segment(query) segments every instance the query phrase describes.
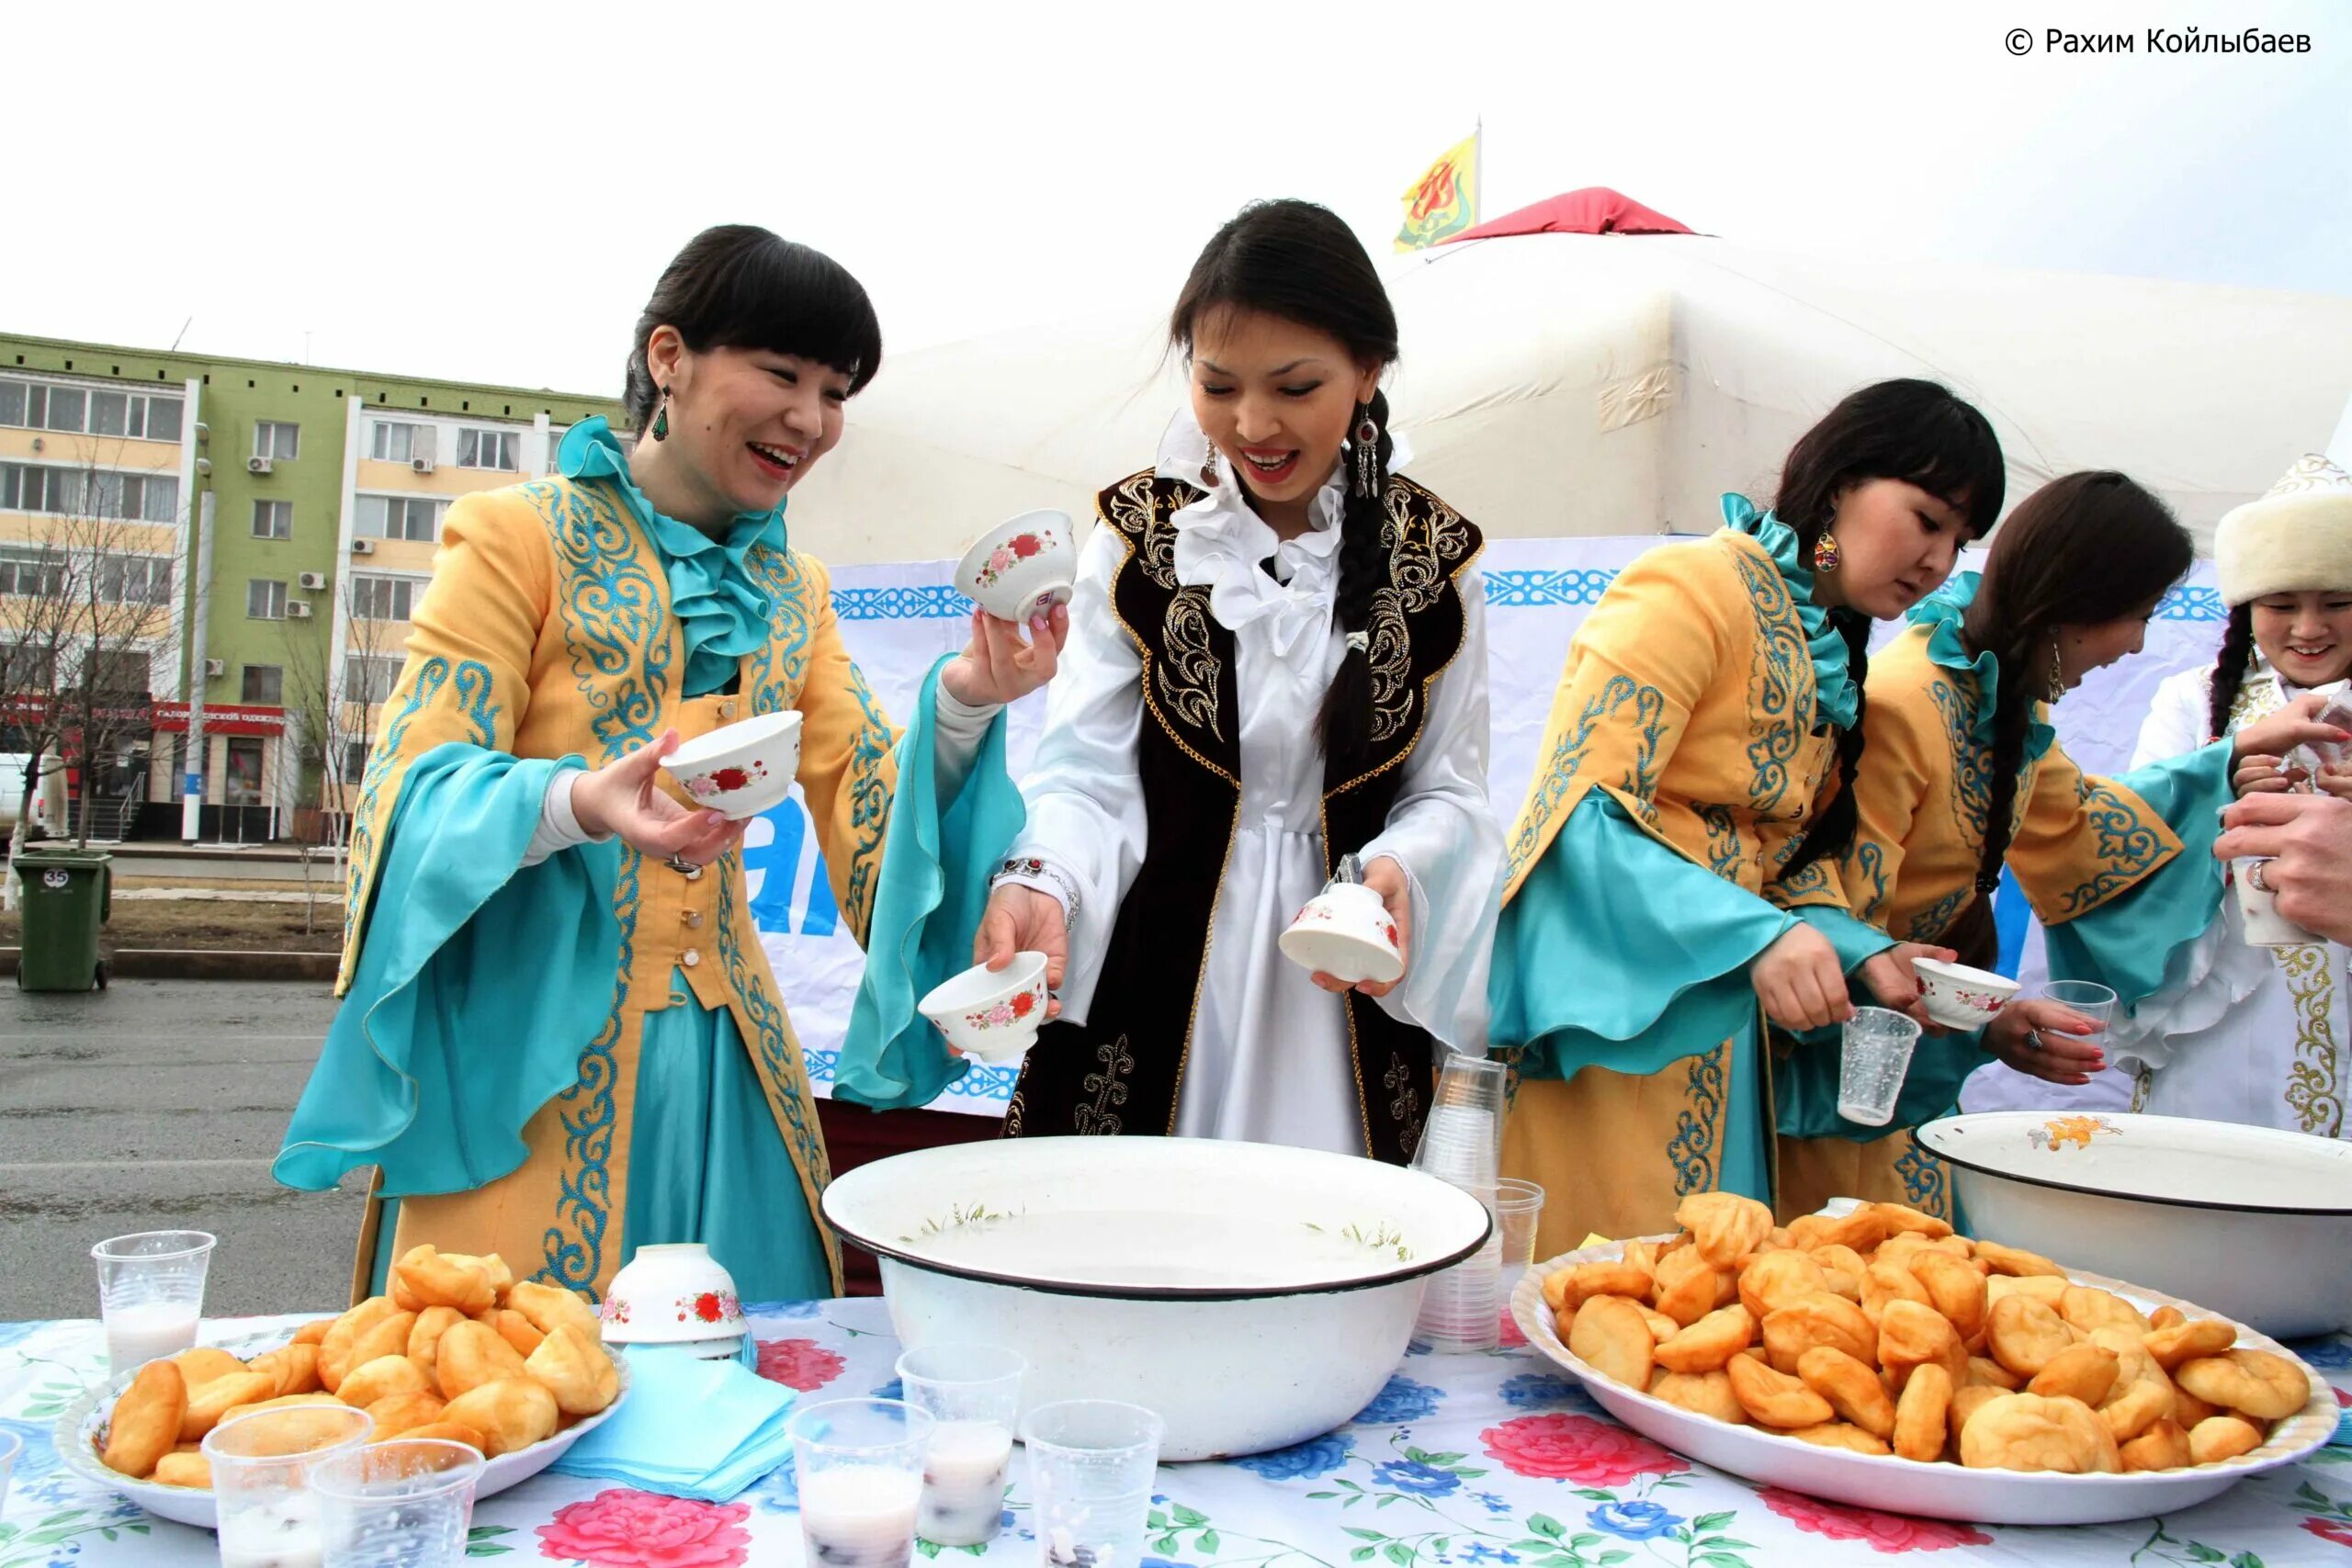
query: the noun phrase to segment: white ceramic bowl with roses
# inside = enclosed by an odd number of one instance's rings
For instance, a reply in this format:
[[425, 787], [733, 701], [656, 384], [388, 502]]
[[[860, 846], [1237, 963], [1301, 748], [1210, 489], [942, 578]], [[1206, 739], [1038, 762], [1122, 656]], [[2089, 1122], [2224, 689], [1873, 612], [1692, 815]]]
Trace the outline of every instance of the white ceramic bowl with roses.
[[937, 1027], [956, 1050], [988, 1063], [1005, 1064], [1019, 1060], [1035, 1042], [1047, 1013], [1046, 957], [1040, 952], [1022, 952], [1001, 972], [978, 964], [933, 989], [918, 1004], [920, 1011]]
[[1059, 511], [1036, 511], [1021, 514], [985, 533], [962, 558], [955, 571], [955, 585], [993, 616], [1017, 625], [1069, 600], [1077, 570], [1072, 519]]
[[745, 719], [681, 743], [662, 763], [696, 807], [712, 809], [733, 820], [753, 817], [782, 803], [792, 787], [800, 754], [801, 714], [786, 709]]

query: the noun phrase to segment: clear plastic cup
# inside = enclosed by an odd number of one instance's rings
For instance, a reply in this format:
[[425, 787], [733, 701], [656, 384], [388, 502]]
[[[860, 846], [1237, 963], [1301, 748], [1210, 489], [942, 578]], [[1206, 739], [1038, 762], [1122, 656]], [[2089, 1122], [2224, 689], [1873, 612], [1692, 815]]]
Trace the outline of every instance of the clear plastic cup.
[[323, 1404], [264, 1410], [219, 1426], [204, 1438], [200, 1449], [210, 1468], [216, 1505], [218, 1540], [221, 1568], [322, 1568], [325, 1562], [321, 1496], [311, 1489], [311, 1478], [321, 1466], [367, 1442], [374, 1422], [363, 1410]]
[[1489, 1232], [1480, 1248], [1464, 1261], [1430, 1277], [1415, 1325], [1415, 1337], [1441, 1351], [1477, 1351], [1496, 1348], [1500, 1343], [1500, 1323], [1509, 1297], [1503, 1284], [1504, 1250], [1501, 1221], [1497, 1214], [1499, 1183], [1461, 1184], [1487, 1208], [1490, 1217]]
[[2045, 983], [2041, 988], [2040, 996], [2083, 1016], [2098, 1026], [2096, 1034], [2082, 1038], [2092, 1039], [2102, 1037], [2109, 1026], [2119, 999], [2116, 991], [2105, 986], [2087, 981], [2057, 980]]
[[1500, 1114], [1472, 1106], [1439, 1106], [1431, 1107], [1412, 1158], [1412, 1168], [1459, 1185], [1490, 1187], [1498, 1177]]
[[936, 1345], [906, 1351], [896, 1363], [907, 1401], [930, 1414], [937, 1423], [928, 1447], [917, 1529], [922, 1539], [942, 1546], [984, 1546], [999, 1534], [1012, 1444], [1018, 1428], [1025, 1359], [1008, 1349], [978, 1345]]
[[324, 1568], [464, 1568], [476, 1486], [487, 1461], [469, 1445], [438, 1438], [397, 1438], [341, 1452], [311, 1470], [311, 1488], [320, 1500]]
[[927, 1411], [903, 1400], [857, 1399], [820, 1403], [802, 1408], [791, 1418], [787, 1428], [793, 1439], [803, 1536], [808, 1562], [829, 1568], [903, 1568], [912, 1561], [927, 1450], [937, 1423]]
[[1843, 1028], [1838, 1112], [1847, 1120], [1864, 1125], [1884, 1125], [1892, 1120], [1914, 1048], [1920, 1032], [1920, 1025], [1907, 1015], [1879, 1008], [1860, 1008]]
[[1500, 1293], [1507, 1316], [1510, 1300], [1522, 1276], [1532, 1265], [1540, 1217], [1546, 1197], [1542, 1185], [1523, 1179], [1504, 1178], [1497, 1181], [1494, 1211], [1500, 1239]]
[[115, 1237], [99, 1243], [90, 1251], [97, 1269], [101, 1314], [107, 1343], [110, 1375], [119, 1375], [147, 1362], [189, 1349], [197, 1342], [210, 1255], [217, 1242], [213, 1235], [194, 1231], [158, 1231]]
[[1035, 1529], [1045, 1568], [1138, 1568], [1146, 1555], [1147, 1522], [1165, 1424], [1158, 1415], [1143, 1407], [1105, 1400], [1078, 1400], [1047, 1404], [1031, 1413], [1022, 1433], [1028, 1458]]

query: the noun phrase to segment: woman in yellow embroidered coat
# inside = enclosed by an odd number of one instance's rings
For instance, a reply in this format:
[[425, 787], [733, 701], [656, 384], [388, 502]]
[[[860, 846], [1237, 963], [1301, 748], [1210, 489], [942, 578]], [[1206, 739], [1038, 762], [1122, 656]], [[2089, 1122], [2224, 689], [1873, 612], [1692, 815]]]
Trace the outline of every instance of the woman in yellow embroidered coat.
[[1796, 911], [1845, 906], [1835, 859], [1853, 831], [1851, 806], [1815, 808], [1834, 764], [1849, 778], [1862, 764], [1860, 672], [1871, 619], [1896, 616], [1944, 581], [1963, 541], [1989, 527], [2004, 491], [1999, 446], [1982, 414], [1938, 385], [1896, 380], [1852, 393], [1796, 444], [1784, 468], [1776, 513], [1725, 496], [1726, 528], [1702, 543], [1652, 549], [1623, 572], [1576, 635], [1533, 778], [1510, 840], [1505, 897], [1493, 968], [1493, 1042], [1516, 1052], [1521, 1077], [1505, 1135], [1505, 1171], [1544, 1182], [1548, 1195], [1538, 1249], [1572, 1247], [1589, 1231], [1628, 1235], [1665, 1226], [1680, 1195], [1719, 1188], [1770, 1199], [1770, 1120], [1758, 1006], [1788, 1027], [1811, 1028], [1846, 1017], [1848, 969], [1899, 1006], [1917, 998], [1900, 952], [1843, 956]]
[[[595, 419], [567, 434], [554, 478], [465, 499], [453, 507], [355, 817], [342, 1008], [275, 1168], [280, 1180], [317, 1189], [362, 1163], [380, 1168], [356, 1282], [364, 1293], [410, 1245], [502, 1254], [518, 1275], [598, 1292], [638, 1246], [703, 1240], [753, 1299], [801, 1299], [838, 1290], [838, 1253], [814, 1215], [828, 1168], [799, 1051], [749, 915], [736, 824], [691, 807], [657, 770], [677, 741], [758, 714], [797, 709], [803, 720], [799, 773], [841, 908], [858, 935], [894, 955], [874, 969], [901, 990], [929, 915], [967, 931], [1021, 810], [1001, 765], [1000, 707], [1050, 676], [1067, 619], [1018, 629], [976, 617], [973, 645], [933, 671], [904, 743], [877, 709], [842, 641], [821, 566], [789, 548], [781, 518], [786, 492], [841, 436], [843, 404], [878, 368], [880, 331], [863, 289], [837, 263], [761, 230], [729, 226], [699, 235], [667, 269], [639, 325], [628, 373], [630, 409], [648, 436], [632, 455]], [[882, 1103], [926, 1100], [956, 1070], [937, 1060], [899, 1076], [898, 1046], [886, 1041], [847, 1068]]]
[[[2048, 705], [2094, 671], [2138, 651], [2155, 604], [2193, 562], [2193, 542], [2158, 499], [2120, 473], [2092, 471], [2059, 477], [2024, 501], [1998, 530], [1982, 577], [1965, 572], [1911, 613], [1912, 627], [1871, 662], [1864, 730], [1871, 763], [1855, 782], [1860, 828], [1841, 868], [1864, 945], [1896, 939], [1950, 944], [1965, 963], [1990, 968], [1996, 952], [1990, 897], [2006, 861], [2047, 931], [2053, 975], [2109, 985], [2127, 1009], [2157, 989], [2170, 964], [2211, 922], [2221, 884], [2210, 850], [2231, 792], [2232, 745], [2217, 742], [2113, 780], [2085, 774], [2057, 744]], [[1951, 1218], [1941, 1164], [1917, 1148], [1908, 1129], [1956, 1108], [1961, 1083], [1982, 1061], [1979, 1032], [1924, 1036], [1914, 1055], [1892, 1124], [1866, 1129], [1838, 1116], [1834, 1033], [1796, 1048], [1778, 1081], [1783, 1212], [1807, 1212], [1835, 1195], [1898, 1201]], [[2028, 998], [2007, 1008], [1981, 1034], [1981, 1045], [2016, 1070], [2060, 1083], [2082, 1084], [2105, 1063], [2094, 1023], [2048, 999]], [[2292, 717], [2249, 733], [2254, 750], [2298, 732]]]

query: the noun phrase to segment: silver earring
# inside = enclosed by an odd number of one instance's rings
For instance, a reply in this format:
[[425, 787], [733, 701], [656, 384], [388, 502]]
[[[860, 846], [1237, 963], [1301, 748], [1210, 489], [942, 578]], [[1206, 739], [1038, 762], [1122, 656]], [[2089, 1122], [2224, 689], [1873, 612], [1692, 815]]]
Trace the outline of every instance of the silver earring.
[[1374, 497], [1377, 474], [1377, 448], [1380, 434], [1379, 427], [1371, 416], [1369, 404], [1359, 405], [1359, 421], [1354, 430], [1355, 492], [1359, 497], [1371, 498]]
[[2059, 643], [2054, 638], [2052, 646], [2048, 684], [2048, 701], [2054, 703], [2060, 700], [2065, 690], [2062, 656]]

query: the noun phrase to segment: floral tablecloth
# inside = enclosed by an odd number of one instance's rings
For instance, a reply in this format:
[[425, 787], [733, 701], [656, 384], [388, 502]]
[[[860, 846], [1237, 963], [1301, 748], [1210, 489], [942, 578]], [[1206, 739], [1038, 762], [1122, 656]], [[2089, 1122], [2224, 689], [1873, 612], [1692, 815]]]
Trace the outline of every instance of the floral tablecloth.
[[[2124, 1565], [2248, 1568], [2352, 1562], [2352, 1448], [2326, 1448], [2303, 1465], [2261, 1477], [2188, 1514], [2121, 1525], [2045, 1529], [1955, 1525], [1842, 1506], [1748, 1483], [1690, 1462], [1616, 1425], [1537, 1352], [1516, 1345], [1486, 1355], [1411, 1354], [1352, 1425], [1288, 1450], [1229, 1463], [1163, 1467], [1152, 1517], [1151, 1568], [1742, 1568], [1789, 1563], [1822, 1568], [1928, 1553], [1937, 1564]], [[0, 1426], [25, 1439], [0, 1522], [0, 1567], [207, 1564], [216, 1561], [210, 1534], [152, 1518], [65, 1471], [51, 1443], [57, 1412], [104, 1372], [103, 1346], [94, 1322], [0, 1324]], [[788, 1467], [725, 1506], [670, 1499], [598, 1482], [547, 1474], [477, 1506], [472, 1555], [597, 1568], [722, 1568], [802, 1561], [795, 1495]], [[896, 1344], [878, 1300], [752, 1306], [761, 1373], [816, 1398], [895, 1393]], [[1034, 1564], [1024, 1484], [1016, 1483], [994, 1546], [923, 1553]], [[2338, 1338], [2298, 1347], [2342, 1389], [2352, 1388], [2352, 1340]], [[268, 1319], [212, 1322], [208, 1339], [268, 1328]]]

